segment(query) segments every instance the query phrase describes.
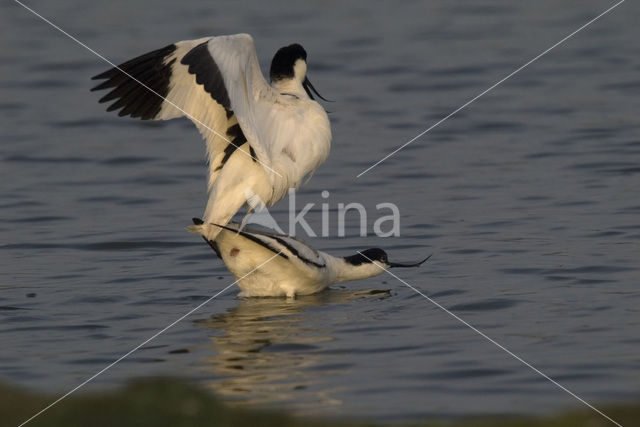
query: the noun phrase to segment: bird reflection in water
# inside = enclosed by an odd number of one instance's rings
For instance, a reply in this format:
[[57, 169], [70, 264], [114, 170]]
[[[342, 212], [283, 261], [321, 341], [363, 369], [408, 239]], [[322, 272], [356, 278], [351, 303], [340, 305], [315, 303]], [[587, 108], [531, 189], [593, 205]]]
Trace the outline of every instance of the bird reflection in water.
[[328, 386], [323, 380], [328, 376], [343, 375], [351, 369], [351, 364], [341, 361], [340, 354], [330, 342], [337, 340], [332, 335], [331, 319], [322, 322], [323, 312], [313, 311], [308, 308], [330, 304], [347, 304], [359, 299], [386, 298], [390, 296], [389, 290], [361, 290], [331, 289], [318, 294], [289, 299], [265, 298], [245, 298], [239, 300], [239, 304], [226, 313], [195, 321], [201, 326], [211, 330], [214, 355], [205, 359], [205, 369], [210, 372], [213, 379], [210, 384], [216, 393], [232, 402], [285, 408], [294, 413], [314, 414], [314, 409], [322, 409], [324, 414], [329, 406], [338, 407], [342, 401], [337, 396], [345, 387]]

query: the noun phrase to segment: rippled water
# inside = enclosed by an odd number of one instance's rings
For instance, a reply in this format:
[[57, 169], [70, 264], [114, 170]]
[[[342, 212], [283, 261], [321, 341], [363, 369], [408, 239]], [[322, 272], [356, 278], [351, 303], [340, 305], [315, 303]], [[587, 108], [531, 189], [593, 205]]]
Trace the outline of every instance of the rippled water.
[[[329, 98], [334, 140], [331, 156], [297, 198], [297, 208], [316, 202], [308, 221], [319, 231], [323, 201], [335, 216], [338, 203], [361, 202], [369, 209], [369, 228], [377, 217], [376, 203], [395, 202], [403, 213], [401, 238], [359, 237], [355, 215], [349, 221], [348, 238], [310, 239], [317, 248], [341, 255], [378, 245], [400, 261], [436, 253], [422, 268], [398, 271], [399, 276], [585, 399], [596, 402], [633, 398], [639, 396], [640, 166], [640, 59], [637, 4], [624, 4], [361, 178], [357, 174], [613, 4], [602, 1], [489, 2], [323, 3], [323, 9], [287, 2], [251, 5], [235, 2], [100, 3], [35, 1], [26, 3], [116, 63], [180, 39], [240, 32], [252, 33], [265, 69], [276, 48], [297, 40], [309, 50], [309, 73], [316, 87]], [[205, 244], [184, 230], [191, 217], [201, 214], [205, 199], [203, 143], [189, 122], [151, 123], [117, 118], [98, 105], [89, 77], [105, 69], [106, 64], [17, 5], [4, 2], [0, 33], [0, 136], [0, 317], [0, 378], [36, 388], [66, 392], [234, 280]], [[222, 295], [96, 379], [86, 389], [106, 387], [137, 375], [181, 375], [200, 381], [227, 398], [307, 413], [392, 419], [496, 412], [540, 413], [581, 404], [390, 276], [381, 276], [296, 300], [239, 300], [234, 291]], [[286, 222], [286, 199], [271, 212]]]

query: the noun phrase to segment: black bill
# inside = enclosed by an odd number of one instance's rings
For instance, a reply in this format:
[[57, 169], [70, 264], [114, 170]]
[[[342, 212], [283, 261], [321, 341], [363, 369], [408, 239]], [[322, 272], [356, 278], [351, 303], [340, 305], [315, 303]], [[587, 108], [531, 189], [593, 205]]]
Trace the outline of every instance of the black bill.
[[395, 263], [389, 262], [389, 266], [390, 268], [397, 267], [417, 267], [421, 265], [429, 259], [433, 254], [431, 254], [423, 260], [419, 262], [415, 263]]
[[309, 80], [306, 76], [302, 84], [309, 97], [313, 100], [315, 100], [315, 99], [312, 94], [312, 91], [321, 99], [328, 102], [333, 102], [321, 96]]

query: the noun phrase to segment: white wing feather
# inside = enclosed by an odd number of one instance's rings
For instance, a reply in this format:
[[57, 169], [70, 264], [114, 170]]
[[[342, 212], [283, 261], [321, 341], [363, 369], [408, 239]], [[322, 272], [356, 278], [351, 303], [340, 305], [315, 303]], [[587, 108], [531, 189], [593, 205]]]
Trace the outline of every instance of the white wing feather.
[[[253, 40], [249, 34], [214, 37], [208, 43], [209, 51], [221, 71], [233, 110], [242, 129], [260, 161], [264, 162], [271, 169], [269, 175], [274, 185], [279, 181], [286, 181], [286, 189], [299, 186], [307, 173], [311, 172], [326, 159], [330, 146], [331, 135], [329, 122], [324, 109], [312, 99], [302, 102], [280, 94], [267, 83], [261, 72]], [[273, 171], [278, 173], [282, 179], [275, 179]], [[295, 141], [304, 141], [304, 144], [291, 144]]]
[[[209, 94], [205, 91], [204, 86], [196, 82], [196, 76], [188, 71], [188, 66], [181, 63], [182, 59], [191, 49], [212, 38], [207, 37], [202, 39], [183, 41], [176, 43], [176, 51], [164, 61], [168, 63], [175, 59], [172, 64], [172, 75], [168, 94], [160, 112], [156, 119], [165, 120], [185, 116], [192, 121], [206, 141], [207, 154], [210, 170], [208, 188], [211, 189], [220, 172], [218, 168], [224, 155], [223, 151], [232, 141], [226, 131], [238, 121], [234, 116], [228, 117], [226, 109]], [[246, 151], [244, 155], [251, 156]]]

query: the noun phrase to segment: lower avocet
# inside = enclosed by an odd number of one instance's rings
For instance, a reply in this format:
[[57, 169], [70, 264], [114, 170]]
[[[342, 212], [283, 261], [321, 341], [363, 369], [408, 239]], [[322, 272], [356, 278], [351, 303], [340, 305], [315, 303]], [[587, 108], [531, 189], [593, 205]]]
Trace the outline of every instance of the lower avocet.
[[[232, 273], [238, 280], [237, 284], [241, 290], [240, 296], [281, 296], [292, 297], [316, 293], [335, 283], [363, 279], [379, 275], [388, 268], [401, 267], [418, 267], [427, 260], [430, 256], [419, 262], [406, 264], [390, 262], [385, 251], [378, 248], [371, 248], [347, 257], [336, 257], [324, 252], [318, 251], [300, 240], [288, 235], [263, 231], [247, 227], [242, 228], [236, 223], [230, 223], [225, 226], [214, 224], [208, 225], [219, 227], [221, 231], [214, 242], [203, 236]], [[188, 227], [191, 232], [203, 234], [203, 221], [194, 217], [195, 226]]]

